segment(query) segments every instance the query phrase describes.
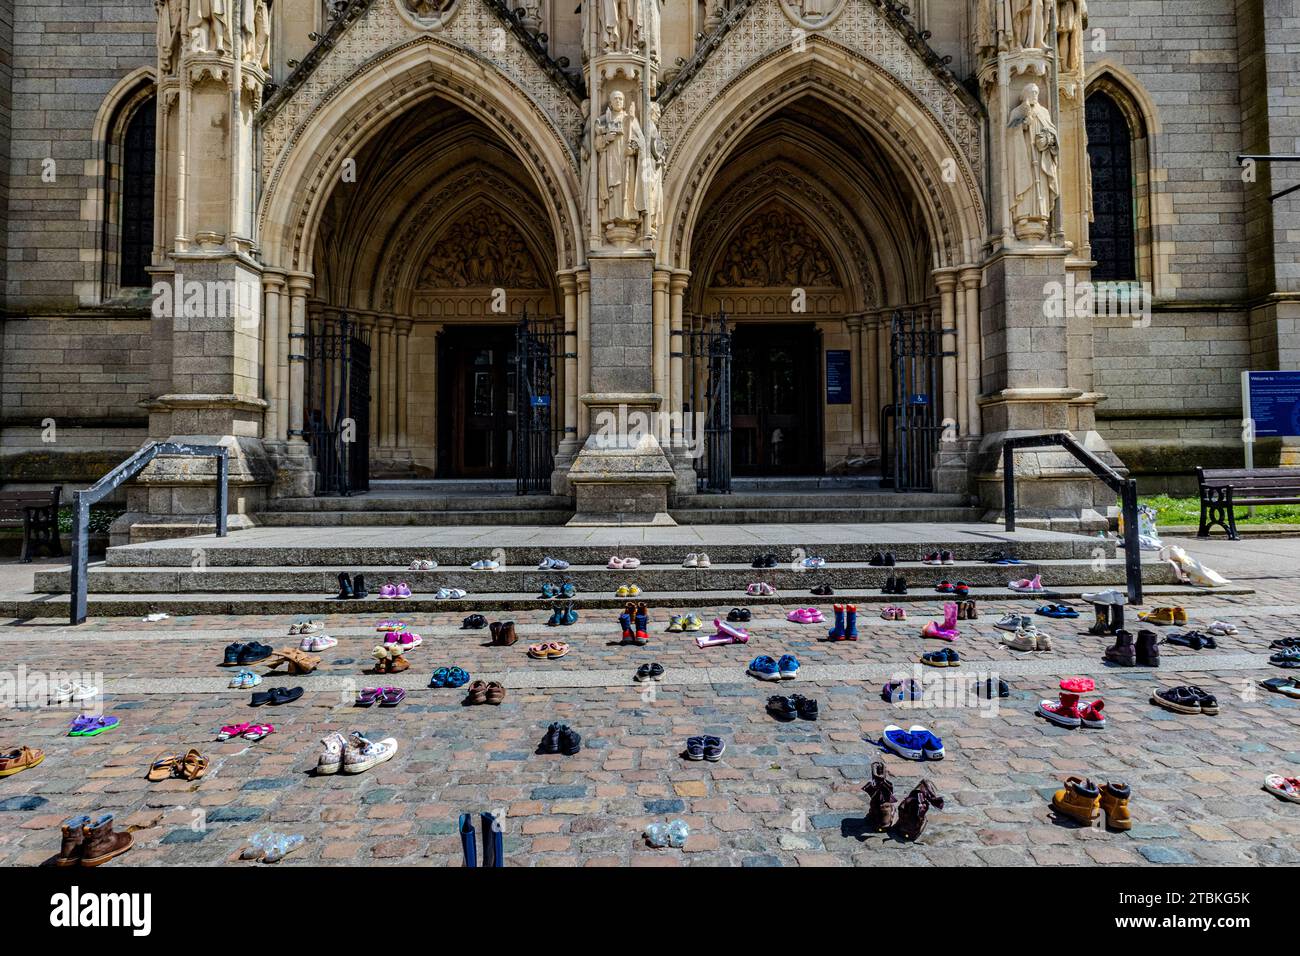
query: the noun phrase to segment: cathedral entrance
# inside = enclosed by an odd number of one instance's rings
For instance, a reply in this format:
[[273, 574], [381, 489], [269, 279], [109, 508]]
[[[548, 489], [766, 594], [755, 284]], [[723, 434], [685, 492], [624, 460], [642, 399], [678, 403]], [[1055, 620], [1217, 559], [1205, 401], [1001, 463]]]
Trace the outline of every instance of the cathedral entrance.
[[732, 441], [734, 474], [745, 476], [820, 474], [823, 470], [820, 419], [820, 382], [818, 357], [821, 351], [820, 336], [812, 324], [754, 324], [737, 325], [733, 336], [732, 361]]
[[438, 351], [440, 389], [438, 397], [439, 423], [437, 432], [447, 438], [438, 445], [438, 477], [450, 478], [497, 479], [514, 477], [516, 396], [515, 330], [514, 326], [481, 326], [449, 328], [439, 336]]

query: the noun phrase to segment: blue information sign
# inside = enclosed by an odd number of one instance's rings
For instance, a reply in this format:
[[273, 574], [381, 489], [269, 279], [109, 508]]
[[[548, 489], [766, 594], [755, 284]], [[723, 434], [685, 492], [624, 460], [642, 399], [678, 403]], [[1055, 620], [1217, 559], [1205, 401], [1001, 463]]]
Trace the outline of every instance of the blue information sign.
[[1243, 371], [1243, 416], [1253, 424], [1253, 434], [1255, 438], [1300, 436], [1300, 371]]
[[852, 400], [851, 388], [852, 384], [850, 350], [826, 350], [826, 401], [828, 405], [842, 405], [851, 404]]

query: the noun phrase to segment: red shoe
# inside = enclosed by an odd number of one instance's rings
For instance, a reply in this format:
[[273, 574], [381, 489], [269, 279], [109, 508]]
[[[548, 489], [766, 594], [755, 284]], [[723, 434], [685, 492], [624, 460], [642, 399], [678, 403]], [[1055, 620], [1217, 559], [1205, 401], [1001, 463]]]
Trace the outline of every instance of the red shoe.
[[1082, 726], [1092, 728], [1104, 728], [1107, 720], [1106, 716], [1103, 712], [1104, 703], [1101, 699], [1090, 702], [1081, 702], [1077, 709]]
[[1080, 728], [1082, 721], [1078, 706], [1078, 696], [1063, 693], [1059, 701], [1044, 700], [1039, 703], [1037, 710], [1038, 714], [1053, 723], [1063, 727], [1072, 728]]

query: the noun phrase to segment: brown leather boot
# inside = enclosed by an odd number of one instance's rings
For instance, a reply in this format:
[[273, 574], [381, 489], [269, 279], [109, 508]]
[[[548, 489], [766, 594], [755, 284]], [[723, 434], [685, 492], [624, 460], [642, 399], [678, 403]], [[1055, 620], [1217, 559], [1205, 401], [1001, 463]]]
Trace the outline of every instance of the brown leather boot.
[[1131, 792], [1127, 784], [1120, 782], [1107, 783], [1100, 791], [1100, 806], [1105, 815], [1106, 826], [1110, 829], [1126, 831], [1133, 827], [1129, 807]]
[[130, 849], [133, 844], [133, 836], [129, 833], [113, 832], [113, 814], [106, 814], [93, 824], [88, 823], [83, 827], [84, 839], [80, 864], [89, 867], [98, 866]]
[[1160, 662], [1158, 649], [1159, 639], [1157, 634], [1151, 630], [1143, 629], [1138, 632], [1136, 644], [1136, 655], [1137, 663], [1142, 666], [1158, 667]]
[[1126, 630], [1122, 629], [1116, 632], [1116, 643], [1105, 650], [1104, 660], [1124, 666], [1135, 666], [1137, 662], [1137, 656], [1133, 635]]
[[500, 705], [504, 700], [506, 696], [506, 690], [503, 685], [498, 682], [493, 681], [487, 683], [486, 696], [486, 703], [492, 705]]
[[871, 779], [862, 788], [870, 797], [870, 804], [866, 819], [866, 827], [875, 833], [885, 830], [894, 825], [897, 806], [897, 801], [893, 792], [893, 782], [889, 780], [886, 766], [881, 762], [874, 762], [871, 768]]
[[945, 806], [943, 797], [937, 793], [928, 781], [922, 781], [904, 799], [898, 807], [896, 830], [903, 838], [914, 841], [922, 836], [928, 824], [928, 811], [932, 806], [941, 809]]
[[90, 816], [83, 815], [64, 821], [62, 828], [62, 842], [60, 851], [55, 860], [55, 866], [64, 867], [80, 864], [84, 843], [84, 832], [83, 827], [91, 822]]
[[518, 639], [514, 621], [507, 621], [502, 623], [500, 631], [501, 644], [504, 646], [510, 646], [515, 644]]

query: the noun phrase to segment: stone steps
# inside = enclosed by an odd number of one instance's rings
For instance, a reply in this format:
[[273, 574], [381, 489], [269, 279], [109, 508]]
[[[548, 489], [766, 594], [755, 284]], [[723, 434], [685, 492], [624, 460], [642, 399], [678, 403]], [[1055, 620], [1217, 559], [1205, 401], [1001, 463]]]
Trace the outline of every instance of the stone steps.
[[[461, 566], [416, 572], [385, 565], [264, 566], [179, 568], [93, 566], [88, 573], [88, 591], [97, 594], [169, 593], [184, 594], [221, 593], [251, 593], [334, 594], [338, 591], [337, 576], [342, 572], [363, 574], [370, 590], [375, 591], [386, 581], [406, 582], [416, 594], [431, 595], [441, 587], [458, 587], [469, 591], [490, 590], [495, 593], [539, 593], [542, 585], [572, 582], [582, 595], [612, 594], [621, 584], [636, 583], [647, 595], [702, 591], [742, 593], [749, 583], [762, 580], [780, 590], [807, 591], [816, 584], [826, 583], [837, 589], [877, 590], [892, 576], [904, 576], [911, 586], [931, 591], [940, 580], [963, 581], [981, 588], [1004, 588], [1009, 580], [1040, 574], [1049, 585], [1102, 587], [1124, 577], [1122, 560], [1067, 559], [1031, 562], [1011, 567], [969, 562], [950, 566], [928, 566], [910, 563], [890, 568], [857, 563], [836, 564], [816, 571], [800, 571], [788, 566], [759, 570], [743, 565], [718, 565], [700, 570], [664, 565], [645, 565], [633, 571], [613, 571], [600, 566], [577, 566], [563, 572], [533, 570], [517, 567], [491, 572], [475, 572]], [[35, 588], [43, 594], [66, 593], [69, 588], [69, 571], [60, 569], [37, 572]], [[1144, 565], [1144, 581], [1153, 584], [1174, 584], [1173, 570], [1164, 562]]]
[[725, 524], [812, 523], [835, 524], [854, 523], [909, 522], [953, 523], [979, 521], [984, 509], [977, 507], [963, 506], [959, 507], [877, 508], [827, 508], [690, 508], [669, 510], [670, 516], [681, 525]]
[[256, 515], [257, 524], [267, 527], [395, 527], [408, 526], [431, 527], [458, 526], [558, 526], [566, 524], [574, 513], [566, 505], [566, 510], [547, 510], [447, 511], [408, 510], [394, 511], [324, 510], [289, 512], [262, 512]]
[[[164, 593], [117, 595], [91, 594], [87, 603], [90, 616], [138, 618], [153, 612], [164, 612], [174, 617], [194, 615], [320, 615], [370, 613], [382, 617], [453, 611], [466, 614], [477, 612], [493, 615], [506, 611], [550, 608], [556, 602], [542, 601], [533, 593], [491, 592], [471, 595], [459, 601], [438, 601], [421, 597], [400, 601], [388, 601], [371, 598], [364, 601], [342, 601], [327, 596], [269, 593], [227, 594], [186, 594]], [[815, 605], [826, 609], [833, 603], [852, 603], [877, 607], [885, 603], [909, 606], [924, 604], [936, 609], [945, 598], [931, 591], [914, 591], [902, 596], [865, 591], [846, 591], [833, 597], [812, 597], [805, 591], [780, 593], [770, 597], [747, 597], [743, 593], [712, 590], [642, 595], [640, 599], [657, 608], [725, 608], [730, 606]], [[0, 614], [16, 618], [65, 618], [70, 611], [67, 595], [47, 595], [25, 600], [0, 600]], [[978, 602], [1077, 601], [1089, 587], [1062, 586], [1038, 596], [1019, 595], [1004, 588], [974, 588], [970, 597]], [[1179, 586], [1151, 585], [1145, 592], [1147, 604], [1159, 603], [1202, 591]], [[623, 607], [627, 598], [586, 595], [573, 602], [581, 610], [609, 610]], [[1249, 588], [1232, 586], [1215, 589], [1215, 595], [1252, 594]]]

